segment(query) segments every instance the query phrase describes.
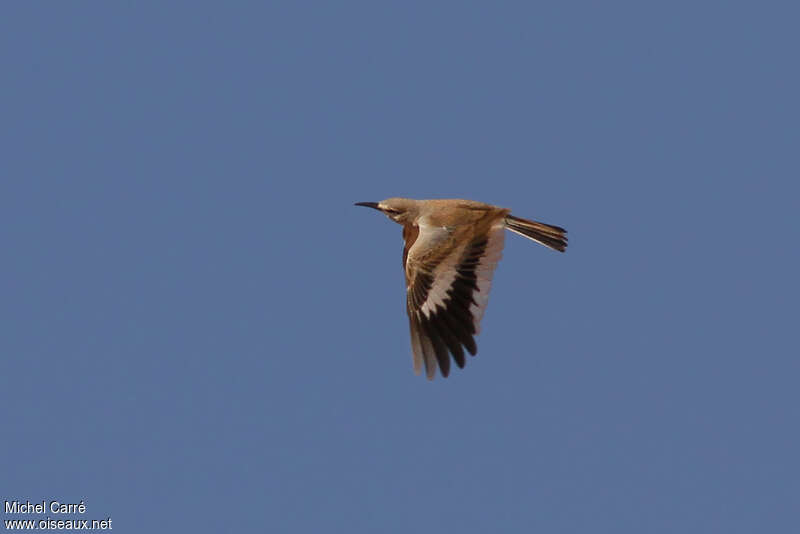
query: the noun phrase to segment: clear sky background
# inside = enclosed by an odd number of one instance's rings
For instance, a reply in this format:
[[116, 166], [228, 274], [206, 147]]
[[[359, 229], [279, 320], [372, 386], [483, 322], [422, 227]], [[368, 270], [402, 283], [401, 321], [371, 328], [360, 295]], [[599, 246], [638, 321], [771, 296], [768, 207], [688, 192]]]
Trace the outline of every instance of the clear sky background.
[[[797, 344], [800, 258], [798, 9], [791, 2], [397, 2], [236, 3], [18, 2], [4, 5], [0, 19], [1, 101], [0, 156], [0, 311], [1, 499], [85, 501], [87, 520], [110, 517], [119, 532], [431, 532], [681, 533], [793, 532], [800, 523], [800, 351]], [[445, 381], [413, 376], [404, 303], [400, 228], [378, 213], [351, 205], [392, 196], [470, 198], [512, 208], [516, 214], [567, 227], [571, 246], [562, 256], [509, 233], [479, 341], [479, 355]]]

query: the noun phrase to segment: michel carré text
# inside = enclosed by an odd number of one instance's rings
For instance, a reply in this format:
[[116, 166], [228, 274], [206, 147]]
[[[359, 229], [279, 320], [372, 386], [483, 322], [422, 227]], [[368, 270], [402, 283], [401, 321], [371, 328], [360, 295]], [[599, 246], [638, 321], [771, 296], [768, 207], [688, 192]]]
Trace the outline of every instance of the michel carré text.
[[78, 504], [71, 504], [61, 503], [55, 500], [48, 502], [44, 501], [33, 503], [28, 500], [21, 502], [17, 500], [11, 501], [4, 501], [4, 510], [6, 514], [43, 514], [48, 512], [53, 513], [78, 513], [82, 514], [86, 512], [86, 507], [83, 501]]

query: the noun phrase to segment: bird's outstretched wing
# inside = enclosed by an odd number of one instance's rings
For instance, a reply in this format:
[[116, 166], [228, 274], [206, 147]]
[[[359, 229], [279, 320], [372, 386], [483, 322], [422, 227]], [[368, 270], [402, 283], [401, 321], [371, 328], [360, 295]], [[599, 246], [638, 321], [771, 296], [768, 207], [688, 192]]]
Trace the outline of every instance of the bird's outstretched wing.
[[437, 363], [443, 377], [447, 377], [450, 369], [450, 353], [458, 366], [464, 368], [465, 362], [464, 347], [473, 356], [478, 350], [473, 337], [479, 332], [480, 322], [486, 308], [494, 269], [501, 258], [504, 241], [504, 218], [488, 215], [487, 219], [477, 224], [450, 228], [438, 226], [404, 226], [403, 236], [405, 240], [404, 261], [407, 290], [407, 309], [410, 325], [411, 342], [415, 373], [420, 374], [424, 362], [427, 379], [434, 379]]

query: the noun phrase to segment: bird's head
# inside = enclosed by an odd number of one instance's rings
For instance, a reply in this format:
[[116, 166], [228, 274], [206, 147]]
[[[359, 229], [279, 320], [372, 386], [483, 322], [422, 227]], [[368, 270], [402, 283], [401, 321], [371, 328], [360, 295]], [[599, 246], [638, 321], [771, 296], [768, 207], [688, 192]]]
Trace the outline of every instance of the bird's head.
[[373, 208], [382, 212], [388, 217], [399, 224], [405, 224], [413, 222], [417, 217], [419, 209], [418, 201], [412, 199], [400, 198], [390, 198], [379, 202], [361, 202], [355, 203], [355, 205]]

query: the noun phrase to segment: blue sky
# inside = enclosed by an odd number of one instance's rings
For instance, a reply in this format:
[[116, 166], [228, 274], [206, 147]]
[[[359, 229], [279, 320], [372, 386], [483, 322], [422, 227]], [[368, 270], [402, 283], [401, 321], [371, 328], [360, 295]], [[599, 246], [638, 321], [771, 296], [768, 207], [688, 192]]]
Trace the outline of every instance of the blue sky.
[[[798, 290], [799, 105], [797, 8], [788, 2], [316, 3], [86, 3], [7, 4], [0, 20], [0, 58], [3, 64], [0, 181], [0, 340], [3, 419], [1, 498], [86, 502], [85, 520], [111, 517], [118, 531], [220, 532], [241, 528], [273, 532], [788, 532], [800, 521]], [[378, 214], [351, 205], [392, 196], [470, 198], [512, 208], [515, 214], [567, 227], [571, 246], [563, 256], [509, 234], [474, 358], [444, 381], [413, 376], [404, 304], [400, 228]]]

